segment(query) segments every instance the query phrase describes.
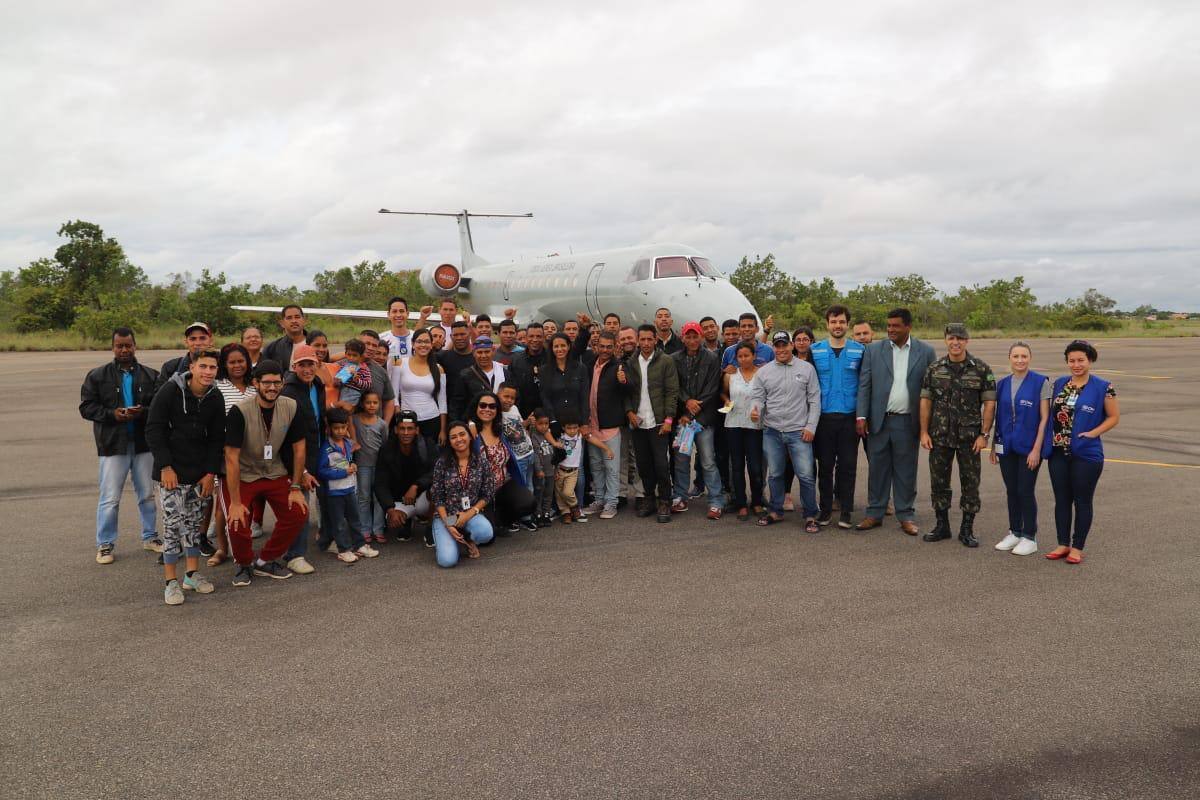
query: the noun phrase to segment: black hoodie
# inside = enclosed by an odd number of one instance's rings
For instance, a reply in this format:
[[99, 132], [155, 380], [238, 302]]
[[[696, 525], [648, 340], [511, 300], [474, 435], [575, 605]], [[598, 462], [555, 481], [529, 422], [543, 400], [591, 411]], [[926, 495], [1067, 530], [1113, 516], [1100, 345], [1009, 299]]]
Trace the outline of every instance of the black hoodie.
[[223, 471], [223, 452], [225, 433], [225, 413], [222, 395], [215, 385], [211, 385], [203, 396], [198, 398], [189, 388], [190, 372], [173, 374], [153, 398], [146, 423], [146, 438], [153, 456], [153, 479], [161, 481], [161, 470], [168, 466], [174, 470], [180, 484], [196, 484], [207, 474], [220, 475]]
[[[288, 372], [280, 395], [289, 397], [297, 402], [297, 417], [303, 420], [305, 428], [306, 452], [306, 471], [315, 477], [321, 449], [321, 442], [324, 437], [325, 397], [324, 385], [319, 377], [314, 376], [312, 384], [316, 391], [316, 414], [311, 400], [309, 388], [294, 372]], [[293, 465], [291, 448], [286, 448], [281, 456], [291, 475]]]

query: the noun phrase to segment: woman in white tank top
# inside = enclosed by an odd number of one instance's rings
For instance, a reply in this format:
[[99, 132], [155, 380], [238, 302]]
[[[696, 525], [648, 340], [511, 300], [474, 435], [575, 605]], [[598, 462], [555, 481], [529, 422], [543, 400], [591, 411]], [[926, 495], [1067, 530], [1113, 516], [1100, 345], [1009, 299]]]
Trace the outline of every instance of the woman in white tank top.
[[423, 435], [441, 445], [445, 444], [447, 417], [446, 377], [441, 368], [429, 357], [432, 350], [432, 339], [428, 328], [413, 332], [411, 340], [412, 356], [402, 360], [395, 372], [397, 380], [396, 392], [400, 400], [400, 409], [416, 412], [420, 430]]
[[[754, 363], [756, 352], [754, 343], [743, 342], [736, 345], [734, 372], [723, 376], [723, 398], [730, 409], [726, 412], [724, 426], [731, 460], [730, 473], [731, 490], [739, 522], [748, 520], [752, 510], [757, 516], [763, 512], [763, 436], [761, 423], [750, 419], [751, 404], [750, 391], [757, 369]], [[747, 473], [749, 478], [749, 496], [746, 492]]]

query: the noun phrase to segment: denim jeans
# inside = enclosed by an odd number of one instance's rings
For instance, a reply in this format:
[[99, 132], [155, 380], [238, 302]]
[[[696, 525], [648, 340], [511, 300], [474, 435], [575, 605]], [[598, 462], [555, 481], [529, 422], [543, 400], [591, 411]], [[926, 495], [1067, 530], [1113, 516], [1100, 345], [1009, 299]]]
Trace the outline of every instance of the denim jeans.
[[998, 457], [1000, 469], [1006, 489], [1009, 526], [1011, 534], [1035, 541], [1038, 525], [1038, 509], [1035, 490], [1040, 467], [1031, 471], [1026, 464], [1027, 455], [1012, 452], [1006, 452]]
[[599, 447], [589, 446], [588, 451], [591, 476], [595, 501], [609, 508], [616, 508], [620, 490], [620, 459], [622, 434], [619, 429], [614, 436], [605, 442], [615, 456], [611, 460]]
[[[322, 491], [319, 487], [316, 491], [304, 491], [304, 498], [310, 507], [309, 512], [299, 533], [291, 543], [283, 558], [285, 563], [295, 558], [306, 556], [308, 544], [311, 535], [312, 521], [316, 517], [318, 526], [323, 525], [322, 514], [319, 507], [322, 501]], [[314, 503], [318, 506], [315, 513], [312, 507]]]
[[378, 505], [373, 492], [374, 480], [376, 469], [374, 465], [367, 466], [359, 465], [357, 473], [357, 492], [359, 517], [363, 533], [383, 534], [385, 526], [384, 510]]
[[[709, 508], [724, 509], [723, 487], [717, 466], [714, 448], [714, 428], [707, 427], [695, 434], [693, 447], [696, 458], [701, 467], [704, 481], [703, 486], [708, 495]], [[682, 454], [675, 450], [673, 454], [674, 464], [674, 480], [673, 499], [687, 499], [687, 494], [690, 484], [692, 454]]]
[[768, 427], [764, 429], [763, 440], [768, 469], [768, 483], [771, 494], [769, 504], [771, 512], [777, 515], [782, 513], [785, 490], [785, 465], [790, 463], [799, 479], [801, 500], [805, 517], [815, 517], [818, 513], [815, 480], [815, 466], [812, 443], [803, 441], [803, 431], [782, 432]]
[[[432, 525], [437, 565], [444, 568], [451, 568], [457, 564], [459, 557], [459, 548], [458, 544], [449, 533], [446, 526], [439, 517], [435, 515]], [[485, 544], [493, 539], [493, 528], [486, 516], [480, 514], [472, 517], [465, 525], [465, 531], [460, 528], [460, 532], [476, 544]]]
[[153, 455], [149, 452], [136, 454], [134, 444], [130, 442], [127, 454], [99, 457], [99, 498], [96, 520], [96, 547], [115, 544], [118, 533], [119, 505], [127, 475], [131, 475], [137, 499], [142, 529], [141, 537], [143, 542], [157, 537], [157, 514], [152, 477]]
[[339, 551], [355, 550], [364, 544], [363, 527], [358, 512], [358, 502], [355, 493], [340, 495], [332, 495], [322, 488], [320, 495], [321, 517], [322, 522], [321, 535], [318, 541], [318, 550], [324, 550], [334, 540]]
[[1055, 499], [1055, 516], [1058, 545], [1083, 549], [1093, 521], [1093, 499], [1096, 487], [1103, 471], [1104, 463], [1087, 461], [1074, 456], [1064, 455], [1061, 449], [1055, 448], [1049, 460], [1048, 468]]

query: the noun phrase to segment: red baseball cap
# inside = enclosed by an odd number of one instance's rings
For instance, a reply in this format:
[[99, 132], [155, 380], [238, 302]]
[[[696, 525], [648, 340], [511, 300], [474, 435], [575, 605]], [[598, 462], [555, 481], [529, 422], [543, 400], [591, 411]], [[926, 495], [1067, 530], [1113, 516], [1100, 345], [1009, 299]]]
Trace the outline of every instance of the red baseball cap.
[[681, 336], [686, 334], [692, 332], [702, 336], [703, 332], [701, 326], [696, 322], [692, 321], [684, 324], [681, 330]]
[[307, 360], [315, 363], [319, 363], [319, 359], [314, 348], [307, 344], [297, 344], [293, 349], [291, 361], [292, 366], [301, 361]]

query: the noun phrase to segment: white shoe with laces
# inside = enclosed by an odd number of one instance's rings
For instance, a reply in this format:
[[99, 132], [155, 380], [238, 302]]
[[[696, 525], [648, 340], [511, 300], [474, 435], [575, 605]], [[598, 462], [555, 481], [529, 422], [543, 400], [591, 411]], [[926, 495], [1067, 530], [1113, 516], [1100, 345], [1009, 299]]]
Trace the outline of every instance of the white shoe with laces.
[[1001, 551], [1009, 551], [1014, 549], [1022, 539], [1014, 534], [1010, 531], [999, 543], [995, 545], [995, 549]]
[[379, 556], [379, 551], [367, 544], [363, 544], [356, 550], [353, 552], [360, 558], [373, 558]]
[[347, 551], [339, 552], [337, 555], [337, 559], [347, 564], [353, 564], [359, 560], [358, 556], [352, 551]]
[[1012, 554], [1020, 556], [1025, 556], [1033, 554], [1037, 552], [1038, 548], [1035, 540], [1022, 537], [1017, 544], [1012, 550]]

